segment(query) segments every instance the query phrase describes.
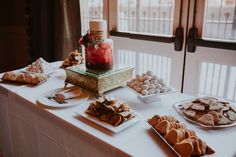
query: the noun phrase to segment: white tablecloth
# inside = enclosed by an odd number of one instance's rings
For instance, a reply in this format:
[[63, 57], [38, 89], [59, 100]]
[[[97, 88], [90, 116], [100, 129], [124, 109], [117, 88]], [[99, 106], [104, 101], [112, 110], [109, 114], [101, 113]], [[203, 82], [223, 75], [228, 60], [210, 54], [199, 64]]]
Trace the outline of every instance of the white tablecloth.
[[119, 133], [115, 134], [95, 124], [76, 115], [76, 111], [86, 110], [89, 101], [83, 104], [68, 108], [52, 109], [47, 108], [37, 105], [37, 98], [46, 91], [64, 86], [65, 73], [61, 70], [57, 70], [57, 72], [52, 75], [48, 81], [36, 87], [24, 86], [18, 86], [0, 83], [0, 156], [9, 157], [66, 157], [111, 156], [138, 156], [142, 157], [167, 156], [174, 156], [167, 146], [160, 140], [145, 122], [144, 120], [155, 114], [165, 114], [172, 115], [182, 122], [186, 123], [187, 127], [196, 131], [197, 135], [201, 138], [205, 140], [207, 144], [213, 148], [216, 152], [215, 156], [234, 156], [236, 152], [236, 127], [216, 130], [205, 130], [184, 120], [181, 116], [176, 113], [172, 106], [176, 102], [193, 97], [179, 93], [172, 94], [161, 97], [162, 101], [149, 104], [145, 104], [138, 100], [132, 92], [125, 88], [119, 88], [108, 93], [126, 101], [129, 105], [137, 112], [143, 116], [141, 121]]

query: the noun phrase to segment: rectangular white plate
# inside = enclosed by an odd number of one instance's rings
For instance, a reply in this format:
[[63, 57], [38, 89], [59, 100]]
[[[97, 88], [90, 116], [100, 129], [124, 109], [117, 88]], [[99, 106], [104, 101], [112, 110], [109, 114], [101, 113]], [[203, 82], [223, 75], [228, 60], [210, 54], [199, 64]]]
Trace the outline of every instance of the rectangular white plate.
[[109, 130], [115, 133], [117, 133], [125, 129], [139, 121], [141, 119], [141, 115], [137, 114], [139, 113], [134, 113], [135, 117], [123, 123], [118, 126], [113, 126], [110, 124], [106, 122], [101, 121], [97, 118], [87, 114], [83, 111], [79, 112], [77, 112], [75, 113], [81, 116], [84, 118], [89, 120]]
[[[177, 157], [181, 157], [181, 155], [176, 151], [175, 150], [166, 140], [155, 128], [148, 123], [148, 121], [146, 121], [147, 125], [149, 125], [154, 132], [160, 137], [158, 138], [161, 138], [164, 143], [175, 153]], [[207, 145], [206, 154], [203, 156], [210, 156], [214, 154], [215, 152], [212, 148]]]

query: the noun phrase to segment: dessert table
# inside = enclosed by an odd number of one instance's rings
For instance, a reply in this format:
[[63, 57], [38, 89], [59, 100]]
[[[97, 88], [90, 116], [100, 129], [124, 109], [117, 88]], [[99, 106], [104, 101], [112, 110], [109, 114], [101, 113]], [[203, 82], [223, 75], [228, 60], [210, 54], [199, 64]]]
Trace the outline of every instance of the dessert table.
[[176, 156], [172, 152], [166, 145], [144, 121], [156, 114], [167, 115], [172, 115], [181, 122], [185, 123], [189, 129], [194, 130], [200, 138], [204, 140], [208, 145], [217, 152], [212, 156], [236, 156], [236, 127], [213, 130], [209, 129], [204, 129], [188, 122], [175, 111], [172, 106], [176, 102], [192, 98], [192, 96], [180, 93], [175, 93], [161, 96], [162, 101], [146, 104], [139, 100], [135, 94], [126, 88], [118, 88], [106, 94], [111, 94], [120, 99], [125, 100], [133, 110], [141, 115], [141, 120], [135, 124], [118, 133], [113, 133], [77, 115], [76, 112], [85, 110], [88, 106], [90, 101], [94, 100], [93, 96], [86, 102], [73, 107], [63, 108], [50, 108], [37, 104], [37, 98], [44, 93], [50, 90], [63, 87], [65, 78], [65, 72], [59, 69], [50, 76], [49, 80], [42, 84], [37, 86], [19, 85], [0, 83], [0, 156], [7, 157], [67, 157], [94, 156], [98, 157], [111, 156], [138, 156], [142, 157], [145, 156], [149, 157], [160, 156]]

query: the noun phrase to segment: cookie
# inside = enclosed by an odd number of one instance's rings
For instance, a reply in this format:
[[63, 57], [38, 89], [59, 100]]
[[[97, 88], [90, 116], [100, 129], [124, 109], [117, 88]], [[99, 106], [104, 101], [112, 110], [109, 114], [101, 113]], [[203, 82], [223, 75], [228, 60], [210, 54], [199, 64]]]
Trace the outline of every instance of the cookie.
[[206, 144], [204, 141], [198, 138], [199, 148], [200, 146], [201, 154], [199, 155], [203, 155], [206, 154], [207, 145]]
[[236, 114], [236, 107], [231, 105], [230, 107], [232, 111], [234, 111]]
[[190, 138], [192, 136], [196, 136], [195, 132], [194, 131], [185, 129], [185, 139]]
[[203, 124], [210, 126], [214, 126], [214, 119], [212, 115], [210, 114], [206, 114], [202, 116], [203, 117], [198, 118], [198, 121]]
[[199, 111], [204, 111], [205, 110], [205, 106], [199, 103], [193, 103], [191, 107], [189, 108]]
[[160, 133], [163, 135], [166, 135], [167, 131], [168, 133], [170, 129], [170, 127], [169, 123], [171, 123], [166, 120], [163, 121], [162, 120], [158, 126], [155, 126], [155, 129]]
[[183, 157], [190, 157], [194, 149], [194, 147], [191, 139], [186, 139], [178, 143], [174, 146], [174, 149]]
[[229, 117], [230, 120], [232, 121], [236, 121], [236, 113], [232, 111], [228, 111], [227, 113]]
[[221, 116], [220, 119], [217, 124], [222, 125], [230, 124], [231, 122], [229, 119], [224, 116]]
[[187, 110], [188, 109], [192, 106], [193, 103], [192, 102], [189, 102], [182, 104], [183, 109]]
[[195, 117], [196, 115], [196, 111], [195, 111], [191, 109], [187, 109], [189, 110], [184, 110], [183, 113], [187, 116], [191, 117]]
[[150, 119], [148, 120], [149, 124], [151, 124], [154, 128], [156, 126], [157, 127], [161, 121], [167, 120], [169, 122], [177, 122], [177, 121], [173, 116], [169, 116], [168, 114], [168, 116], [166, 115], [164, 116], [156, 115], [154, 116]]
[[223, 104], [221, 103], [215, 102], [217, 101], [212, 100], [209, 105], [209, 110], [219, 110], [223, 108]]
[[201, 151], [200, 146], [198, 140], [199, 139], [195, 136], [192, 136], [189, 138], [193, 140], [193, 143], [194, 149], [191, 155], [194, 156], [200, 156], [201, 155]]
[[164, 137], [169, 144], [174, 145], [185, 139], [185, 133], [183, 129], [171, 129], [166, 135], [165, 137]]
[[220, 120], [219, 117], [218, 113], [214, 111], [211, 111], [207, 113], [210, 114], [213, 116], [214, 122], [215, 124]]
[[208, 106], [210, 104], [211, 98], [212, 97], [204, 97], [196, 99], [196, 101], [201, 103], [206, 106]]

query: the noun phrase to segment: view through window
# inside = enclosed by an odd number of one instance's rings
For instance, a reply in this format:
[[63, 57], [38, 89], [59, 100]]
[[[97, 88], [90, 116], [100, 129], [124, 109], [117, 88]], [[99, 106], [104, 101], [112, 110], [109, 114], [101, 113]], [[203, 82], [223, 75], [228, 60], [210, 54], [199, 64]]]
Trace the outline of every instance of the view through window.
[[203, 38], [208, 38], [220, 40], [231, 40], [236, 41], [236, 0], [206, 0], [205, 5], [205, 12]]
[[87, 31], [89, 27], [89, 22], [90, 20], [103, 19], [103, 0], [80, 0], [81, 10], [81, 17], [82, 33], [83, 35], [86, 34]]
[[173, 26], [174, 1], [175, 0], [119, 0], [118, 17], [118, 31], [127, 32], [135, 32], [156, 35], [168, 36], [172, 36]]
[[200, 79], [199, 88], [198, 92], [199, 96], [204, 95], [210, 95], [222, 98], [224, 98], [231, 101], [236, 102], [236, 67], [221, 64], [217, 64], [205, 62], [201, 62], [200, 67]]

